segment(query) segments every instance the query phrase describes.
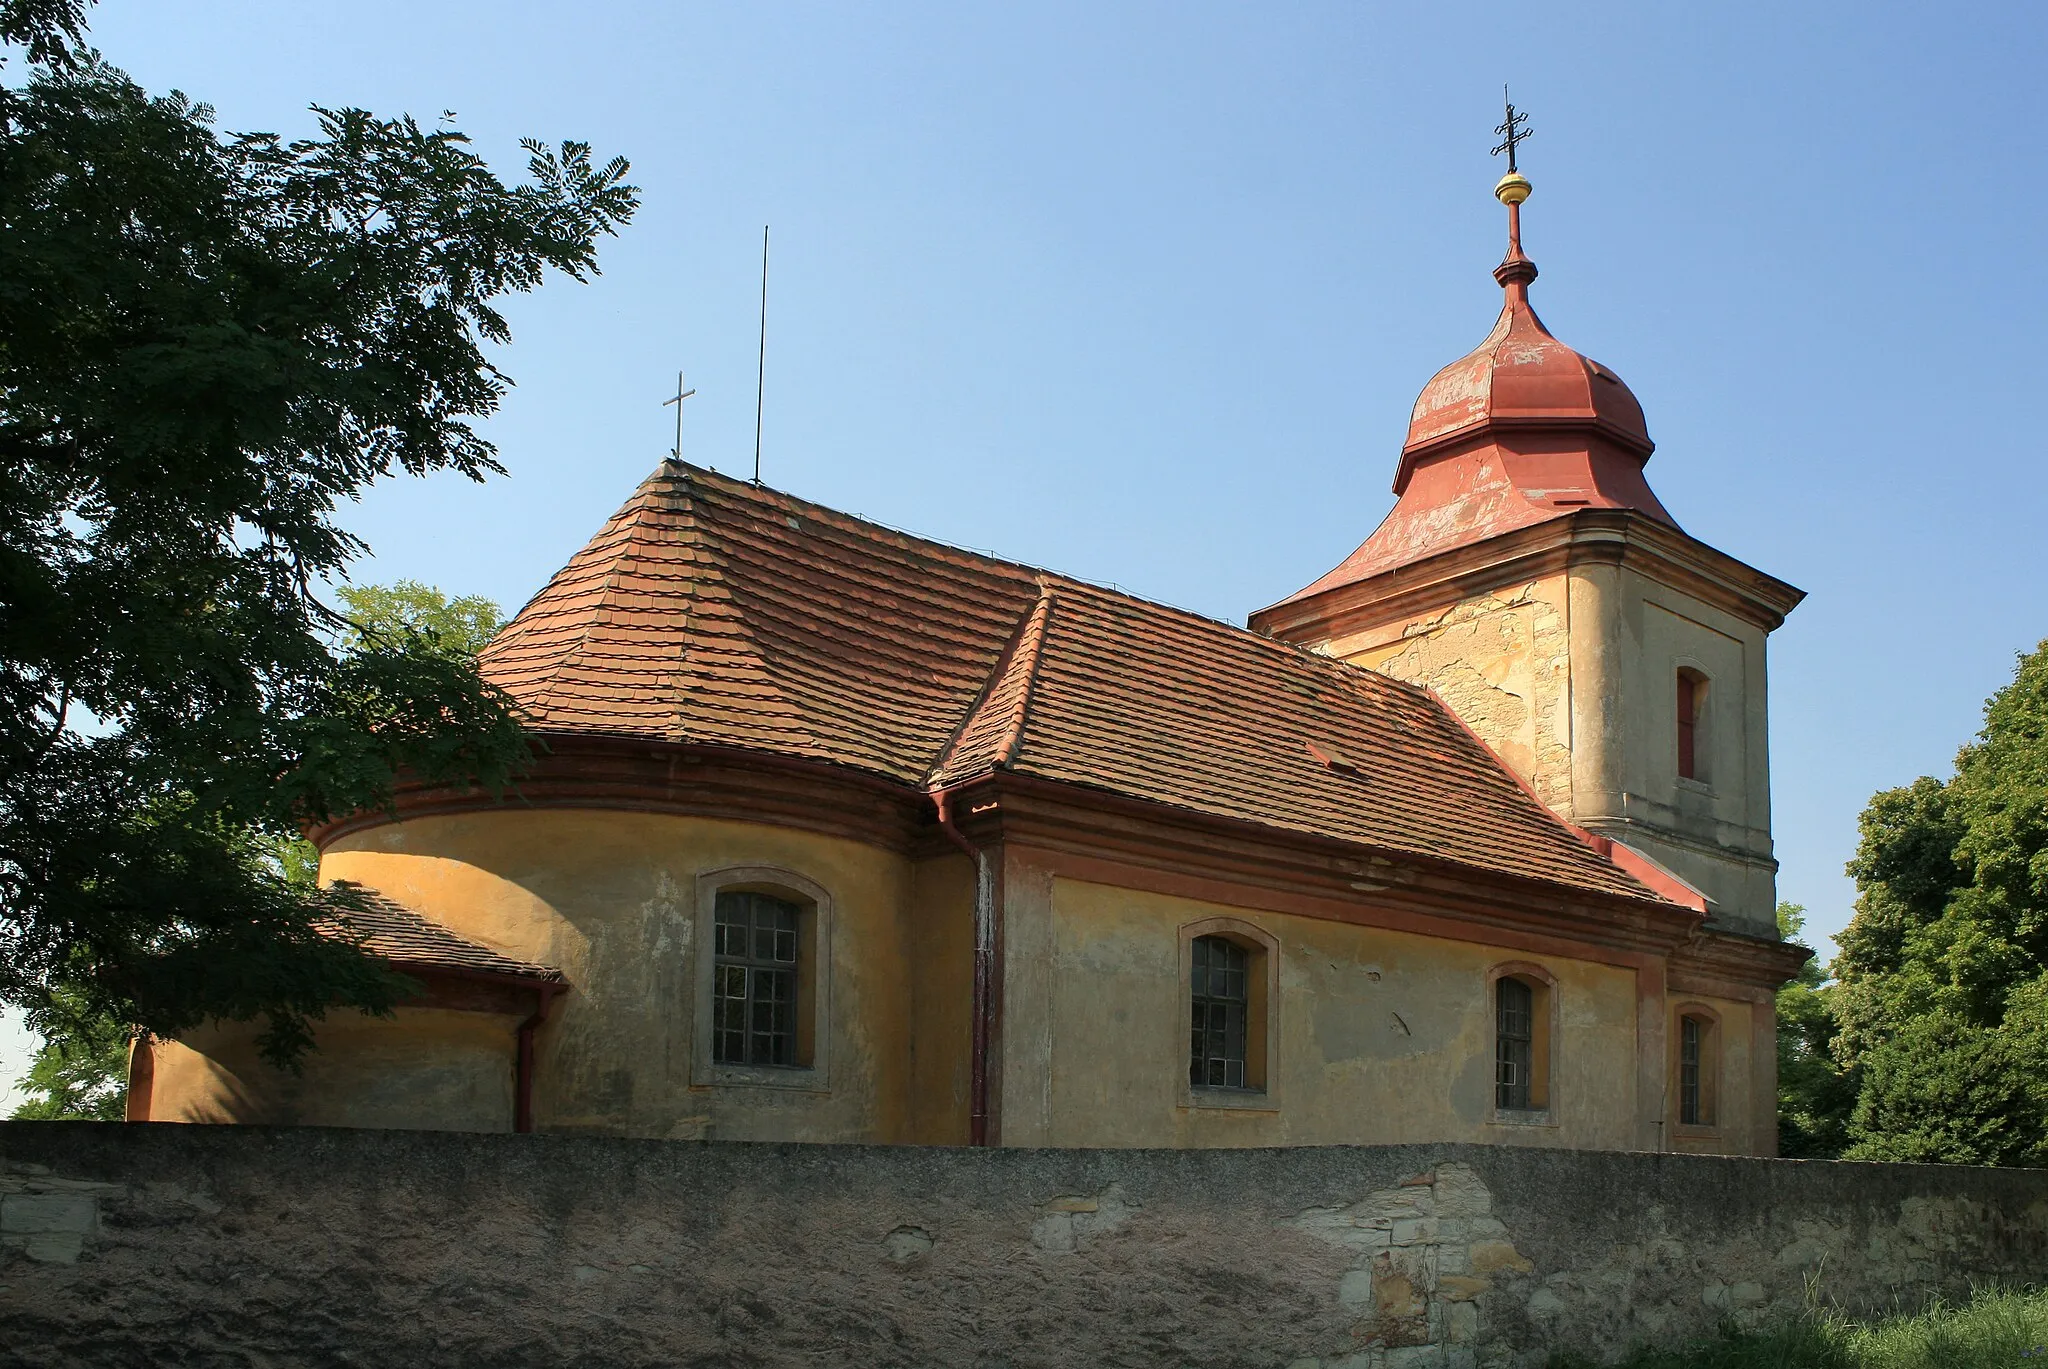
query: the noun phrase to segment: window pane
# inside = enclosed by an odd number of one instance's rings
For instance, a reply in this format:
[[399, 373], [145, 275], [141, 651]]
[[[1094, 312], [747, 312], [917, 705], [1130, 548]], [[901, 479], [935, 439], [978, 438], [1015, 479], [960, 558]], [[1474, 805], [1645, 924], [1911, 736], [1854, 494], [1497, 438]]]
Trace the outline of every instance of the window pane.
[[1193, 1087], [1247, 1088], [1247, 1033], [1250, 954], [1242, 947], [1219, 937], [1201, 937], [1192, 943], [1190, 986], [1191, 1051], [1189, 1077]]
[[1689, 1125], [1697, 1125], [1702, 1123], [1701, 1094], [1701, 1058], [1702, 1024], [1698, 1018], [1683, 1017], [1680, 1026], [1680, 1121]]
[[717, 895], [714, 979], [714, 1059], [721, 1064], [794, 1066], [795, 1044], [799, 906], [766, 894], [723, 891]]
[[1505, 1109], [1523, 1110], [1531, 1107], [1531, 1088], [1533, 1072], [1533, 988], [1521, 980], [1504, 977], [1496, 981], [1496, 1106]]

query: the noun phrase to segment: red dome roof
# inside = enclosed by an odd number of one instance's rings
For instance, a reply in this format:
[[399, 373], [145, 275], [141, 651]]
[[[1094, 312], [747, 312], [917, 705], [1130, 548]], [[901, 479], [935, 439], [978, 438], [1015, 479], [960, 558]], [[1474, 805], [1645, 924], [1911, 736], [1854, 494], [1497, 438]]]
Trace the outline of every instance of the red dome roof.
[[1654, 449], [1639, 401], [1613, 371], [1569, 348], [1550, 333], [1529, 303], [1527, 288], [1537, 271], [1515, 245], [1496, 273], [1507, 295], [1493, 330], [1475, 350], [1440, 370], [1422, 390], [1413, 408], [1394, 489], [1404, 490], [1418, 460], [1478, 433], [1549, 428], [1596, 433], [1645, 461]]
[[1519, 199], [1502, 198], [1509, 208], [1510, 242], [1507, 258], [1493, 271], [1506, 296], [1494, 328], [1476, 350], [1439, 371], [1423, 389], [1414, 406], [1393, 487], [1400, 498], [1376, 531], [1340, 565], [1284, 602], [1293, 602], [1383, 574], [1429, 557], [1589, 509], [1629, 509], [1676, 527], [1644, 479], [1643, 467], [1654, 449], [1639, 402], [1616, 374], [1555, 339], [1530, 306], [1527, 289], [1538, 273], [1520, 247]]
[[1403, 453], [1405, 459], [1423, 449], [1434, 449], [1475, 428], [1504, 425], [1598, 427], [1617, 443], [1648, 455], [1653, 448], [1639, 401], [1614, 372], [1556, 340], [1525, 300], [1507, 304], [1489, 336], [1472, 352], [1440, 370], [1422, 390], [1413, 409]]

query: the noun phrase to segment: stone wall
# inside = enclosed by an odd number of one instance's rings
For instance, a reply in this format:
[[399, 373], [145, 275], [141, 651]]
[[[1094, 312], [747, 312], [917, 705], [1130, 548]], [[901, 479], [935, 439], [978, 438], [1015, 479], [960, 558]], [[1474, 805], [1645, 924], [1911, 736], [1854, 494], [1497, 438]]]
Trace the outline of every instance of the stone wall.
[[1341, 1369], [1538, 1364], [1558, 1346], [1602, 1355], [1792, 1313], [1810, 1293], [1863, 1311], [1965, 1291], [1974, 1281], [2038, 1279], [2048, 1267], [2048, 1173], [1455, 1145], [1202, 1151], [894, 1149], [403, 1132], [0, 1122], [0, 1362], [12, 1365], [542, 1365], [1177, 1366]]

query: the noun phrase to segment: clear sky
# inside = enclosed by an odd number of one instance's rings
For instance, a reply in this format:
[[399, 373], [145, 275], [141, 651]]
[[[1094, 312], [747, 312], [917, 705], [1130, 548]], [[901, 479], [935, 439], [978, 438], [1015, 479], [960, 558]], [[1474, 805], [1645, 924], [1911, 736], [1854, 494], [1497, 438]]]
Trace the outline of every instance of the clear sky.
[[602, 522], [668, 449], [676, 370], [693, 383], [684, 455], [731, 472], [752, 464], [760, 227], [774, 225], [763, 475], [771, 485], [917, 532], [1063, 570], [1237, 622], [1334, 566], [1382, 517], [1410, 403], [1429, 375], [1482, 338], [1495, 313], [1503, 214], [1490, 197], [1502, 81], [1529, 112], [1527, 248], [1543, 271], [1533, 296], [1556, 335], [1618, 371], [1643, 402], [1658, 449], [1647, 473], [1668, 508], [1697, 537], [1811, 592], [1772, 642], [1772, 761], [1781, 887], [1826, 935], [1848, 919], [1856, 816], [1872, 791], [1946, 769], [2020, 651], [2048, 635], [2041, 568], [2048, 495], [2039, 425], [2048, 189], [2039, 91], [2048, 9], [2038, 5], [1169, 3], [885, 4], [178, 3], [113, 0], [94, 11], [95, 41], [146, 86], [212, 102], [224, 128], [307, 132], [309, 102], [436, 118], [445, 109], [510, 174], [521, 135], [579, 138], [630, 157], [646, 203], [588, 288], [557, 282], [512, 310], [517, 337], [502, 362], [520, 385], [490, 429], [511, 475], [481, 488], [452, 480], [394, 483], [349, 515], [378, 553], [360, 579], [416, 578], [518, 607]]

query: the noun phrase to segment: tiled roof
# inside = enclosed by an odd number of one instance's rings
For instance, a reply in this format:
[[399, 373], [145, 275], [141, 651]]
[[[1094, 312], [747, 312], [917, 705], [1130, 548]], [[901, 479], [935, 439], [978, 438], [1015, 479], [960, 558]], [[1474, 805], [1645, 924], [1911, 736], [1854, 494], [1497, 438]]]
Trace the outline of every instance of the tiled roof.
[[1380, 675], [1229, 625], [1069, 578], [918, 538], [698, 468], [667, 461], [483, 652], [484, 673], [525, 707], [536, 729], [723, 744], [842, 764], [922, 788], [952, 783], [999, 768], [1205, 813], [1614, 895], [1655, 897], [1545, 810], [1433, 696]]
[[362, 936], [365, 951], [401, 966], [475, 971], [546, 981], [560, 981], [564, 977], [557, 969], [508, 957], [461, 937], [431, 919], [371, 890], [358, 890], [367, 903], [363, 910], [347, 913], [347, 929]]

